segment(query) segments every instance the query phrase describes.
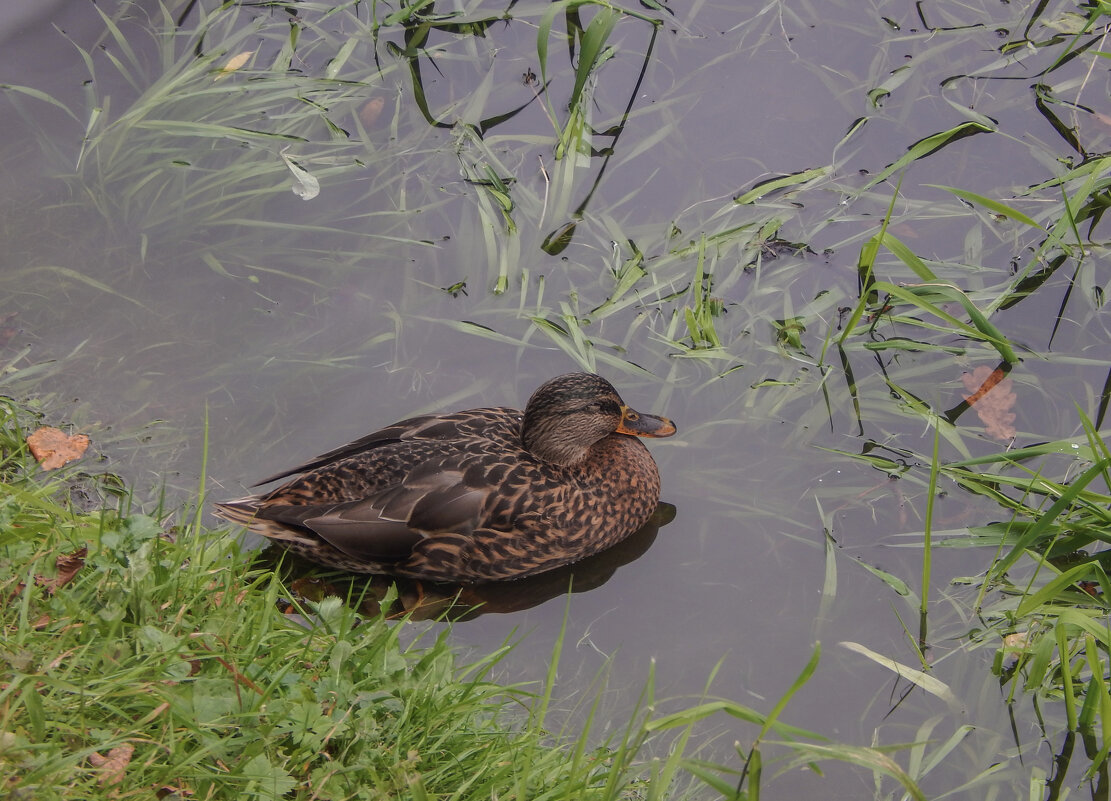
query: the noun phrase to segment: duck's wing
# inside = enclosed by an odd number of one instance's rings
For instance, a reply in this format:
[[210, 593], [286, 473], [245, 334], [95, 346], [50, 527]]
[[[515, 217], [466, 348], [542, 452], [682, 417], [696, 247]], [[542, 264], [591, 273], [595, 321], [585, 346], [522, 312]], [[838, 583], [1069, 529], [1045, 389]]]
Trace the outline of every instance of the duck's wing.
[[442, 414], [419, 416], [403, 420], [320, 455], [306, 463], [271, 476], [253, 485], [260, 486], [285, 478], [318, 469], [344, 459], [390, 445], [411, 440], [431, 440], [450, 441], [487, 434], [505, 435], [504, 429], [518, 425], [521, 415], [519, 410], [503, 407], [491, 407], [464, 411], [452, 414]]
[[264, 502], [253, 510], [253, 522], [260, 534], [275, 525], [309, 530], [325, 542], [353, 558], [370, 562], [400, 561], [408, 558], [419, 543], [427, 539], [463, 541], [489, 522], [491, 512], [501, 509], [512, 489], [504, 482], [491, 482], [484, 464], [487, 460], [480, 454], [462, 464], [456, 459], [426, 462], [413, 470], [400, 482], [380, 489], [359, 500], [342, 503], [300, 505]]

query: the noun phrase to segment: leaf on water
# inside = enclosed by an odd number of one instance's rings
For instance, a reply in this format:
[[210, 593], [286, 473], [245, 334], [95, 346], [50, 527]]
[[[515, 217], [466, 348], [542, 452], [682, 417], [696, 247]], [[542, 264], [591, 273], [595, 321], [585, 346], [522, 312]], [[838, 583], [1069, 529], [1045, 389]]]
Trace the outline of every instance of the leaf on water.
[[304, 200], [311, 200], [320, 194], [320, 187], [318, 179], [286, 155], [286, 150], [281, 150], [281, 156], [289, 170], [294, 174], [295, 182], [290, 189]]
[[43, 470], [53, 470], [79, 458], [84, 454], [90, 443], [89, 437], [85, 435], [68, 435], [59, 429], [51, 427], [41, 427], [25, 439], [33, 456], [40, 464]]
[[1023, 653], [1027, 648], [1030, 641], [1030, 632], [1026, 631], [1017, 632], [1004, 636], [1003, 641], [1003, 647], [1005, 651], [1016, 653]]
[[370, 100], [363, 106], [359, 112], [359, 118], [365, 128], [369, 130], [375, 126], [381, 115], [385, 105], [385, 97], [377, 97]]
[[976, 410], [978, 416], [985, 426], [988, 436], [1004, 441], [1014, 438], [1016, 434], [1014, 424], [1017, 415], [1012, 411], [1017, 397], [1012, 389], [1013, 381], [1005, 376], [1004, 371], [1000, 368], [993, 369], [984, 365], [975, 368], [971, 373], [966, 372], [961, 375], [962, 382], [971, 395], [964, 396], [965, 401]]
[[218, 74], [213, 78], [216, 82], [226, 77], [231, 73], [243, 67], [255, 53], [255, 50], [251, 50], [242, 52], [232, 57], [218, 70]]
[[18, 312], [11, 312], [5, 316], [0, 318], [0, 348], [5, 347], [21, 330], [16, 321]]
[[134, 746], [128, 742], [110, 750], [107, 756], [103, 756], [95, 752], [89, 755], [89, 763], [100, 771], [98, 782], [101, 786], [111, 786], [119, 783], [123, 780], [125, 772], [134, 751]]
[[50, 594], [54, 594], [59, 589], [72, 581], [84, 566], [87, 549], [83, 547], [71, 554], [65, 555], [59, 555], [56, 559], [57, 575], [52, 578], [45, 578], [41, 576], [36, 576], [36, 583], [45, 588]]

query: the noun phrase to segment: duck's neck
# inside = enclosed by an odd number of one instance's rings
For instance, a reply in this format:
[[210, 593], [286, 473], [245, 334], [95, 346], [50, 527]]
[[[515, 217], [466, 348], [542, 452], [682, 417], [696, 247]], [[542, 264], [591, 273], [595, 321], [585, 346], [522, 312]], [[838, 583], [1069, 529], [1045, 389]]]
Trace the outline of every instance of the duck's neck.
[[589, 455], [595, 443], [583, 444], [581, 437], [577, 439], [574, 435], [554, 424], [554, 421], [544, 420], [522, 428], [522, 446], [539, 460], [567, 467], [573, 467], [583, 462]]

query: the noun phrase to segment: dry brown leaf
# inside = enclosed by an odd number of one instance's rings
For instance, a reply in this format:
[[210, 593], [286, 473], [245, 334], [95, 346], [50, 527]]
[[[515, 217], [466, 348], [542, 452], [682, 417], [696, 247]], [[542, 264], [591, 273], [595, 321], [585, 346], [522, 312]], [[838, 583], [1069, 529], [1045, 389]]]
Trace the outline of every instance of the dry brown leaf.
[[91, 442], [87, 435], [75, 435], [71, 436], [56, 428], [43, 426], [39, 428], [25, 439], [33, 456], [44, 470], [53, 470], [79, 458], [84, 454]]
[[56, 559], [57, 573], [55, 577], [49, 579], [36, 575], [36, 582], [45, 588], [50, 594], [54, 594], [60, 588], [71, 582], [84, 566], [88, 548], [82, 548], [69, 555], [59, 555]]
[[21, 330], [16, 323], [17, 312], [11, 312], [0, 319], [0, 348], [5, 347]]
[[993, 369], [986, 366], [979, 366], [970, 373], [963, 373], [961, 379], [965, 388], [973, 394], [965, 396], [965, 401], [976, 410], [978, 416], [985, 426], [988, 436], [1001, 440], [1010, 440], [1017, 434], [1014, 424], [1017, 415], [1011, 411], [1015, 404], [1016, 396], [1012, 389], [1013, 383], [1000, 368]]
[[43, 667], [43, 673], [48, 673], [62, 664], [71, 656], [75, 653], [77, 649], [69, 649], [59, 654]]
[[22, 582], [17, 582], [7, 597], [6, 602], [9, 603], [23, 593], [26, 588], [26, 584]]
[[129, 743], [125, 743], [110, 750], [107, 756], [103, 756], [95, 752], [89, 755], [89, 761], [92, 766], [100, 770], [100, 776], [97, 782], [102, 786], [111, 786], [119, 783], [123, 780], [125, 772], [134, 751], [134, 746]]
[[178, 799], [183, 799], [192, 798], [194, 794], [191, 789], [183, 784], [179, 782], [179, 786], [168, 785], [164, 785], [155, 790], [156, 798], [160, 801], [167, 799], [174, 801]]

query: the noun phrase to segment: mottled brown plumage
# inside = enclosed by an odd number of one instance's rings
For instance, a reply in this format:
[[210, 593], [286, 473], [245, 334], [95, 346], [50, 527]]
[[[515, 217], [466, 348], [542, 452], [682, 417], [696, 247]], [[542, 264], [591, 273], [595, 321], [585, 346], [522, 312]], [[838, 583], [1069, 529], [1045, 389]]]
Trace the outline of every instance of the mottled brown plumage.
[[658, 503], [660, 484], [656, 464], [638, 437], [666, 437], [676, 432], [670, 420], [629, 410], [606, 379], [578, 372], [554, 378], [536, 390], [523, 412], [503, 406], [412, 418], [380, 430], [261, 483], [298, 476], [270, 492], [216, 505], [217, 514], [316, 562], [348, 571], [467, 583], [517, 578], [547, 571], [594, 554], [624, 539], [646, 522]]

